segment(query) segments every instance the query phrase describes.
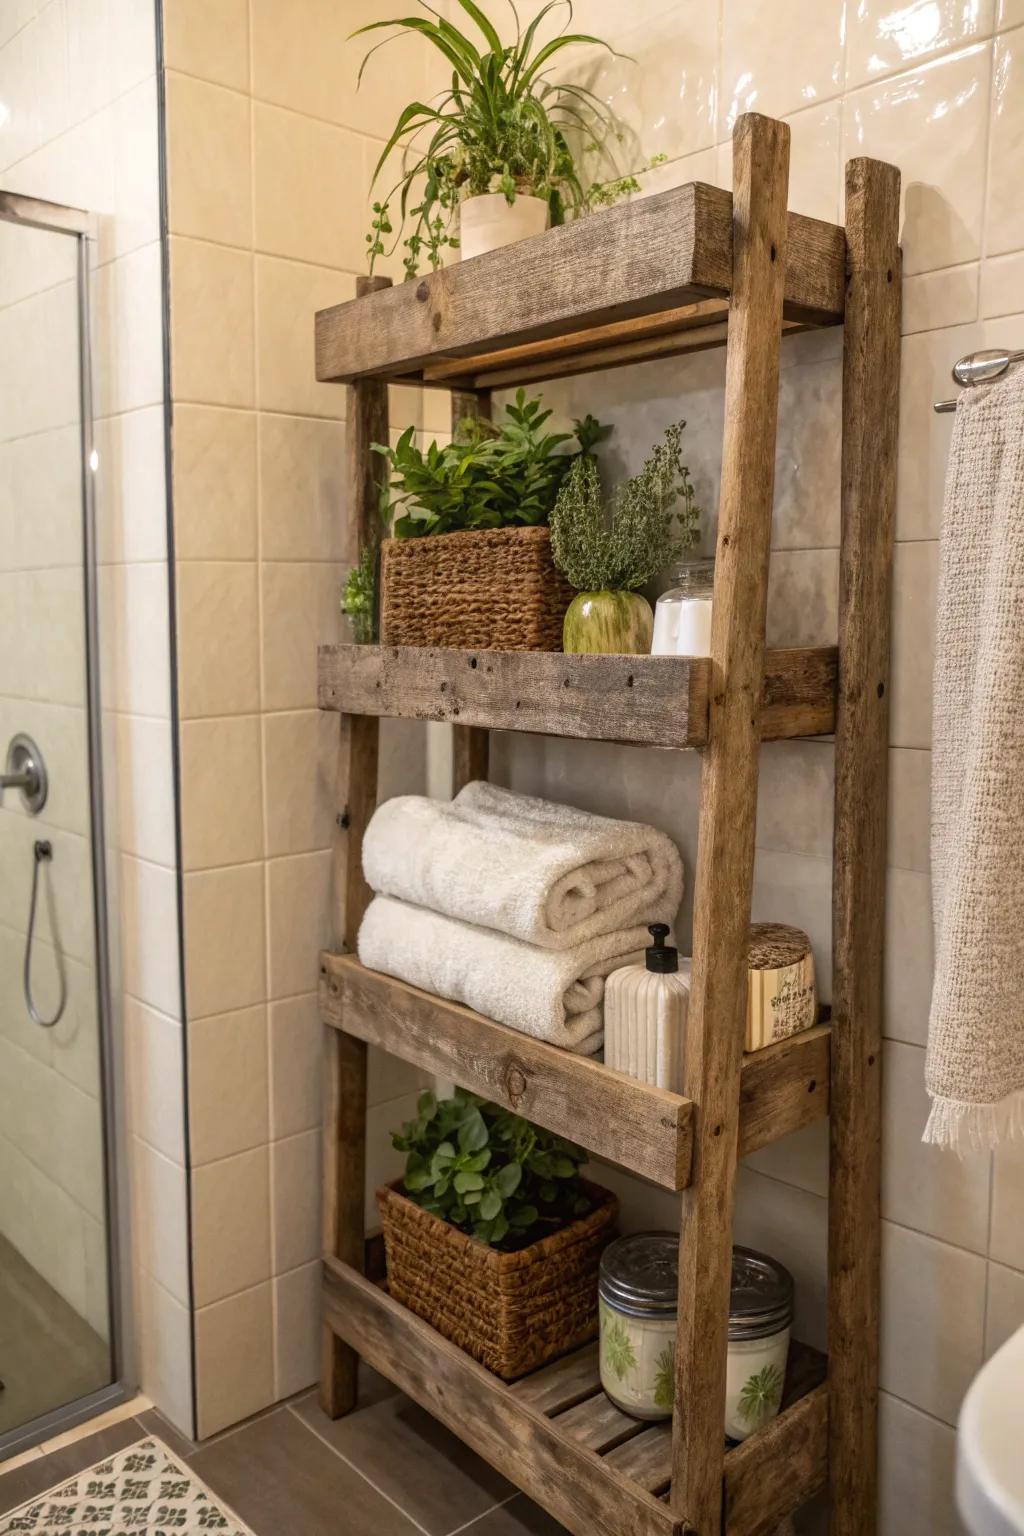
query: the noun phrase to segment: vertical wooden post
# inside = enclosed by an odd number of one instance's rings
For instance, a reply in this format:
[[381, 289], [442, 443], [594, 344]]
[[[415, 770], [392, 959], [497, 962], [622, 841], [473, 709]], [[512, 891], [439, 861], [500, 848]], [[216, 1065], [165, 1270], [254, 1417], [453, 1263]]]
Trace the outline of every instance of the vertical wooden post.
[[[489, 758], [489, 731], [485, 728], [461, 726], [456, 724], [453, 728], [452, 788], [455, 795], [470, 781], [488, 778]], [[491, 391], [454, 390], [451, 394], [451, 429], [453, 436], [463, 418], [473, 416], [491, 420]]]
[[833, 868], [833, 984], [831, 1058], [828, 1305], [830, 1518], [831, 1536], [871, 1536], [876, 1524], [881, 1152], [881, 1057], [887, 804], [888, 694], [891, 580], [896, 484], [900, 357], [901, 261], [898, 242], [900, 177], [897, 168], [867, 159], [855, 159], [846, 170], [847, 289], [844, 339], [841, 546]]
[[717, 1536], [721, 1526], [726, 1353], [741, 1066], [746, 998], [746, 949], [752, 890], [759, 755], [759, 713], [763, 674], [787, 222], [789, 127], [750, 113], [739, 118], [733, 136], [733, 243], [725, 402], [725, 425], [712, 631], [710, 739], [704, 754], [694, 906], [693, 981], [689, 1013], [684, 1093], [698, 1105], [692, 1187], [683, 1197], [679, 1258], [679, 1311], [673, 1432], [672, 1510], [701, 1536]]
[[[366, 1045], [354, 1037], [327, 1027], [324, 1044], [323, 1185], [323, 1251], [362, 1271], [365, 1221]], [[334, 928], [336, 941], [348, 952], [355, 949], [359, 925], [371, 895], [362, 874], [361, 853], [363, 836], [376, 802], [379, 723], [374, 717], [341, 716], [335, 798], [337, 825], [334, 854]], [[353, 491], [353, 516], [359, 548], [378, 546], [380, 538], [379, 493], [385, 469], [384, 461], [370, 450], [370, 443], [387, 441], [388, 421], [387, 386], [377, 381], [364, 381], [350, 387], [347, 429], [349, 481]], [[357, 1386], [357, 1355], [323, 1324], [320, 1394], [321, 1408], [334, 1419], [355, 1407]], [[390, 279], [358, 277], [357, 297], [390, 284]]]

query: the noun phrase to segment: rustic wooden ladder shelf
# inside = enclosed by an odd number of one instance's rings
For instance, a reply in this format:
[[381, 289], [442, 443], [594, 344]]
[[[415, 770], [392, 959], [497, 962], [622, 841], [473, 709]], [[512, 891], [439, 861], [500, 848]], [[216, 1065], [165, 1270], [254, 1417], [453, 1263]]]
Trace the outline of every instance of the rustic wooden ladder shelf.
[[[578, 1536], [767, 1536], [827, 1485], [833, 1536], [869, 1536], [875, 1527], [878, 1347], [881, 1002], [886, 810], [889, 629], [900, 344], [899, 172], [867, 158], [847, 164], [846, 229], [787, 212], [789, 128], [752, 113], [735, 126], [733, 194], [697, 183], [639, 201], [393, 288], [386, 279], [358, 279], [356, 300], [317, 315], [317, 378], [352, 385], [347, 429], [360, 544], [374, 539], [381, 461], [369, 448], [388, 433], [387, 383], [417, 382], [453, 389], [452, 419], [489, 412], [489, 389], [726, 344], [726, 401], [711, 658], [596, 657], [331, 646], [320, 649], [320, 706], [340, 713], [335, 882], [337, 953], [321, 957], [321, 1011], [325, 1026], [323, 1407], [335, 1418], [355, 1405], [358, 1355], [396, 1382]], [[376, 801], [380, 716], [453, 722], [455, 787], [487, 774], [489, 730], [515, 730], [703, 751], [702, 792], [694, 897], [693, 975], [683, 1094], [660, 1091], [363, 967], [352, 953], [369, 894], [361, 872], [361, 841]], [[581, 1350], [508, 1387], [364, 1276], [366, 1047], [372, 1044], [505, 1104], [661, 1186], [682, 1192], [675, 1406], [672, 1422], [649, 1427], [620, 1414], [600, 1392], [594, 1349]], [[736, 1159], [828, 1114], [830, 1124], [828, 1358], [793, 1345], [782, 1412], [766, 1428], [727, 1452], [722, 1433]], [[742, 1051], [760, 740], [835, 733], [834, 861], [832, 1018], [811, 1031], [748, 1057]], [[844, 326], [839, 646], [767, 652], [765, 630], [781, 339], [788, 330]]]

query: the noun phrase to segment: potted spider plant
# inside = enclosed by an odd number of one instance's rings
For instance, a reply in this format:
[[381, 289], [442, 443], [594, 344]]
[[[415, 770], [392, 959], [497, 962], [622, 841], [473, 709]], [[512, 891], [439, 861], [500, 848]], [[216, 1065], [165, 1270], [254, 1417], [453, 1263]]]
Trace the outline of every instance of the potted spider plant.
[[[372, 54], [405, 31], [416, 32], [440, 54], [451, 74], [450, 86], [431, 102], [414, 101], [403, 109], [374, 169], [371, 191], [395, 149], [402, 150], [402, 173], [384, 197], [374, 202], [368, 243], [371, 273], [377, 258], [404, 244], [406, 277], [416, 277], [424, 257], [436, 270], [446, 249], [460, 249], [463, 258], [481, 254], [616, 201], [640, 187], [634, 176], [620, 174], [614, 150], [624, 137], [617, 119], [602, 100], [580, 83], [553, 81], [550, 72], [567, 49], [590, 45], [616, 52], [594, 35], [564, 31], [545, 41], [541, 37], [543, 19], [563, 6], [572, 15], [571, 0], [549, 0], [524, 30], [516, 17], [515, 40], [506, 44], [482, 7], [473, 0], [456, 0], [479, 34], [477, 41], [441, 16], [424, 0], [417, 0], [431, 18], [412, 16], [370, 23], [352, 34], [353, 38], [380, 29], [392, 29], [363, 59], [359, 78]], [[588, 177], [582, 166], [585, 156], [613, 173], [605, 180]]]
[[580, 1177], [585, 1150], [478, 1096], [457, 1088], [451, 1097], [439, 1100], [429, 1091], [419, 1097], [416, 1117], [391, 1135], [394, 1147], [407, 1154], [404, 1178], [378, 1191], [390, 1293], [400, 1302], [505, 1380], [515, 1379], [596, 1336], [598, 1325], [597, 1291], [600, 1254], [613, 1235], [618, 1206], [612, 1193]]
[[570, 465], [550, 519], [553, 561], [577, 593], [564, 615], [563, 651], [648, 655], [653, 637], [653, 614], [649, 603], [639, 590], [699, 541], [700, 512], [687, 466], [681, 458], [681, 435], [686, 422], [671, 424], [637, 475], [618, 486], [608, 502], [604, 497], [597, 463], [592, 454], [582, 455]]

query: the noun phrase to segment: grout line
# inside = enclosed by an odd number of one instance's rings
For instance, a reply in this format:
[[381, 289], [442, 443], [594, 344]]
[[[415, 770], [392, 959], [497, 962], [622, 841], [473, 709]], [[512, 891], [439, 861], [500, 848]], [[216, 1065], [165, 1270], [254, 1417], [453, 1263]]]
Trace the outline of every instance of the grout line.
[[287, 1409], [312, 1436], [326, 1447], [365, 1482], [378, 1494], [402, 1514], [425, 1536], [432, 1536], [421, 1523], [393, 1497], [381, 1488], [356, 1464], [347, 1457], [325, 1436], [297, 1412], [293, 1404], [288, 1402]]
[[[511, 1502], [522, 1494], [522, 1490], [514, 1488], [513, 1492], [459, 1526], [448, 1532], [446, 1536], [458, 1536], [462, 1533], [472, 1528], [475, 1524]], [[529, 1497], [523, 1493], [522, 1497]]]

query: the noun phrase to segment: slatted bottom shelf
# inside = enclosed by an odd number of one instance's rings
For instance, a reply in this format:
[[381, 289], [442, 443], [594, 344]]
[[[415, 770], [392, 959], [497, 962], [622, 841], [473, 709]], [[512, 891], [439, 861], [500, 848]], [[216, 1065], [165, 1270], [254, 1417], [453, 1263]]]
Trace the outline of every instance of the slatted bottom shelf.
[[[682, 1536], [688, 1526], [670, 1509], [671, 1429], [668, 1423], [648, 1425], [620, 1413], [601, 1392], [596, 1345], [588, 1346], [512, 1385], [506, 1385], [369, 1280], [331, 1257], [324, 1260], [324, 1314], [332, 1329], [372, 1365], [447, 1426], [577, 1536]], [[723, 1536], [752, 1536], [798, 1510], [825, 1484], [827, 1464], [827, 1411], [824, 1356], [795, 1342], [791, 1347], [782, 1412], [770, 1425], [726, 1453], [723, 1492]]]

